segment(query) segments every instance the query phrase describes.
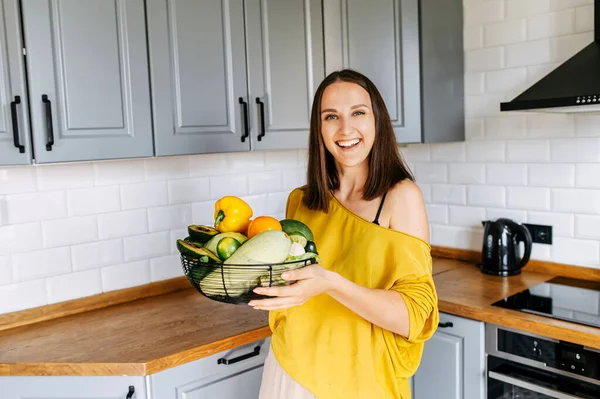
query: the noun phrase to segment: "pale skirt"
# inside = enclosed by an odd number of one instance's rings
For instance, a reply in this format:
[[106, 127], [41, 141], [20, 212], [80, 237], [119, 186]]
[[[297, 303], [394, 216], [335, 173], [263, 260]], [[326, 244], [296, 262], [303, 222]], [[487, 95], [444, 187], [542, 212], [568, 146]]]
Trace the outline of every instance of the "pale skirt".
[[259, 399], [318, 399], [290, 376], [287, 373], [278, 362], [273, 353], [270, 347], [269, 352], [265, 361], [259, 395]]

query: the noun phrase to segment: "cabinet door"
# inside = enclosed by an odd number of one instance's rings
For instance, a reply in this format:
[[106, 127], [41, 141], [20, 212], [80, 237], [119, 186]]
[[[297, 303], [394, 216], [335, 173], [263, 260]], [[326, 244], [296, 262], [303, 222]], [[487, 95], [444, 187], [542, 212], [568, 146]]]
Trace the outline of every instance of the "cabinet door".
[[29, 130], [29, 120], [27, 102], [27, 94], [25, 82], [25, 74], [22, 51], [22, 43], [19, 19], [19, 7], [16, 0], [1, 0], [0, 5], [0, 121], [0, 165], [31, 164], [31, 144]]
[[155, 141], [157, 155], [167, 155], [243, 151], [250, 150], [250, 139], [246, 137], [249, 116], [247, 88], [243, 0], [214, 0], [196, 1], [148, 0], [148, 20]]
[[146, 42], [144, 0], [23, 0], [24, 33], [27, 46], [27, 61], [30, 85], [32, 124], [36, 163], [149, 156], [153, 155], [151, 116]]
[[377, 87], [383, 98], [391, 118], [398, 143], [414, 143], [421, 142], [421, 104], [420, 85], [418, 0], [380, 0], [372, 1], [350, 0], [325, 2], [324, 12], [325, 28], [325, 60], [327, 73], [344, 68], [351, 68], [366, 75]]
[[[484, 339], [484, 323], [446, 314], [440, 314], [440, 323], [438, 329], [432, 338], [425, 343], [422, 360], [413, 380], [413, 399], [419, 399], [437, 398], [442, 399], [485, 399], [485, 362]], [[435, 384], [430, 383], [435, 380]]]
[[252, 149], [258, 150], [269, 149], [307, 148], [310, 116], [314, 92], [324, 77], [323, 39], [322, 28], [322, 5], [320, 0], [249, 0], [245, 1], [250, 96], [252, 108]]
[[50, 377], [26, 376], [24, 377], [0, 377], [0, 398], [5, 399], [20, 399], [24, 398], [47, 399], [99, 399], [125, 399], [133, 388], [132, 399], [146, 399], [145, 377]]

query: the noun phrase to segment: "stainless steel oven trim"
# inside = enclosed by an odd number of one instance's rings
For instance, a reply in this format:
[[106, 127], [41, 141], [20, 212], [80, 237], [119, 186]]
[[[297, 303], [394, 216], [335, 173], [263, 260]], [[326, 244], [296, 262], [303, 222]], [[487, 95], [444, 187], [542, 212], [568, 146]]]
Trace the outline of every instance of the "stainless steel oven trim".
[[544, 387], [525, 381], [500, 373], [489, 371], [489, 378], [493, 379], [534, 392], [549, 396], [553, 398], [560, 399], [584, 399], [578, 396], [575, 396], [551, 389]]
[[497, 334], [498, 329], [509, 331], [528, 336], [558, 343], [559, 341], [551, 338], [530, 333], [523, 331], [486, 323], [485, 326], [485, 346], [486, 354], [499, 358], [511, 361], [536, 368], [542, 370], [550, 371], [550, 372], [590, 383], [595, 385], [600, 386], [600, 381], [573, 373], [555, 368], [549, 366], [545, 363], [498, 351], [497, 346]]

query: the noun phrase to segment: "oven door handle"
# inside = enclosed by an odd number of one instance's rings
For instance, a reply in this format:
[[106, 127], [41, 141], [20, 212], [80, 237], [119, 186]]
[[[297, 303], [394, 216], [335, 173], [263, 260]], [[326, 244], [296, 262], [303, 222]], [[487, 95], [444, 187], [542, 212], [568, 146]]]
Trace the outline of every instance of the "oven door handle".
[[488, 371], [489, 378], [522, 388], [557, 399], [584, 399], [580, 397], [568, 394], [551, 389], [541, 386], [525, 381], [500, 373], [493, 371]]

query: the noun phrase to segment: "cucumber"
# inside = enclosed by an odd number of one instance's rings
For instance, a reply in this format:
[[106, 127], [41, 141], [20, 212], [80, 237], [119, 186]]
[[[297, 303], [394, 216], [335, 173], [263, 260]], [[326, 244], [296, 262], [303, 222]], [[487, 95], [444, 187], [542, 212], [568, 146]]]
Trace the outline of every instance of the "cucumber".
[[188, 228], [188, 234], [192, 241], [201, 242], [205, 243], [220, 232], [214, 228], [210, 226], [202, 225], [189, 225]]
[[301, 222], [293, 219], [282, 219], [280, 223], [284, 232], [291, 236], [296, 235], [300, 235], [304, 237], [307, 241], [314, 241], [313, 233], [308, 226]]

